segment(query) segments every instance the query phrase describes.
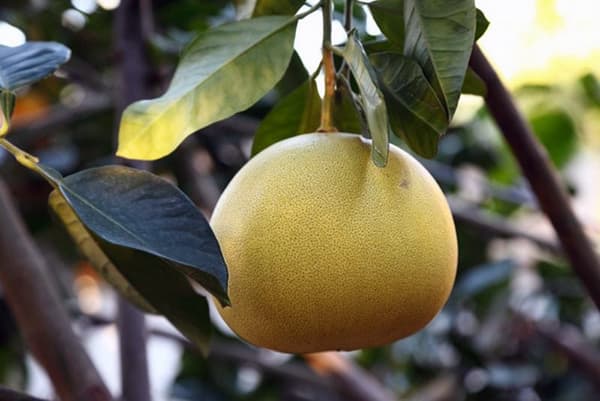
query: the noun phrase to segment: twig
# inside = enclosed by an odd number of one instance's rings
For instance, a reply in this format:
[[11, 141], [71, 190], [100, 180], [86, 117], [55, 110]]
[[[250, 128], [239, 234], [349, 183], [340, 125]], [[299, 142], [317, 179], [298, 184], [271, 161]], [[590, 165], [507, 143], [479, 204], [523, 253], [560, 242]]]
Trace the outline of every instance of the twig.
[[44, 400], [27, 395], [4, 387], [0, 387], [0, 400], [3, 401], [47, 401], [49, 400]]
[[15, 317], [21, 333], [30, 350], [47, 372], [60, 399], [64, 401], [111, 401], [111, 396], [85, 351], [79, 339], [72, 330], [71, 323], [55, 289], [51, 286], [51, 282], [46, 264], [20, 218], [13, 201], [3, 182], [0, 182], [0, 220], [3, 224], [0, 228], [0, 277], [5, 297]]
[[471, 66], [487, 85], [486, 103], [490, 112], [496, 121], [519, 164], [524, 175], [528, 180], [541, 208], [551, 221], [574, 271], [579, 277], [597, 307], [600, 308], [600, 261], [591, 244], [570, 207], [568, 197], [559, 180], [544, 149], [533, 134], [523, 117], [516, 107], [508, 91], [504, 86], [494, 70], [479, 48], [475, 46], [470, 62]]
[[[124, 0], [115, 13], [114, 34], [115, 45], [119, 56], [120, 80], [117, 97], [116, 116], [120, 118], [123, 110], [129, 104], [144, 97], [146, 93], [148, 70], [148, 61], [146, 55], [144, 28], [149, 28], [147, 20], [145, 25], [142, 21], [142, 16], [151, 17], [148, 2], [142, 2], [147, 7], [143, 9], [142, 4], [139, 0]], [[117, 324], [119, 331], [121, 373], [122, 398], [127, 401], [151, 401], [149, 370], [147, 358], [146, 338], [147, 334], [144, 314], [119, 295], [118, 306], [119, 310]], [[148, 167], [148, 163], [139, 163], [134, 167], [143, 168]], [[115, 134], [115, 145], [118, 140]]]

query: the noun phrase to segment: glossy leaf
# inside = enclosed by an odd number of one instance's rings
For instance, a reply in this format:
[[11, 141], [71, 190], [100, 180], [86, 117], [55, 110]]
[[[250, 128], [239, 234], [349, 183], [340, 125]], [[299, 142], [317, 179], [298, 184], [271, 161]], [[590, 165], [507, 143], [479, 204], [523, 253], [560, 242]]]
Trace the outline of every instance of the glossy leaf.
[[239, 19], [253, 18], [261, 16], [272, 15], [294, 15], [300, 8], [304, 4], [304, 0], [236, 0], [235, 2], [237, 15]]
[[70, 50], [62, 44], [51, 42], [28, 42], [20, 46], [13, 47], [0, 46], [0, 89], [11, 91], [38, 81], [54, 72], [58, 67], [70, 59]]
[[314, 80], [310, 79], [302, 85], [285, 97], [277, 104], [273, 108], [261, 123], [256, 133], [252, 149], [252, 154], [254, 155], [274, 143], [293, 136], [304, 133], [313, 132], [318, 128], [320, 121], [320, 114], [321, 100]]
[[405, 33], [404, 24], [404, 0], [379, 0], [369, 3], [369, 8], [375, 21], [382, 32], [389, 41], [402, 48], [404, 44]]
[[150, 304], [125, 278], [119, 271], [98, 245], [59, 191], [53, 190], [50, 195], [48, 201], [51, 208], [55, 214], [60, 220], [69, 234], [73, 239], [79, 249], [101, 276], [131, 302], [143, 310], [149, 313], [156, 313], [156, 311]]
[[197, 130], [248, 108], [268, 92], [282, 77], [292, 55], [296, 20], [288, 17], [270, 16], [223, 25], [201, 34], [187, 46], [167, 92], [159, 98], [137, 102], [129, 106], [124, 113], [120, 125], [118, 155], [127, 158], [152, 160], [170, 153], [189, 135]]
[[461, 92], [467, 94], [475, 95], [480, 96], [486, 96], [487, 92], [487, 88], [485, 83], [473, 69], [469, 67], [466, 73], [465, 78]]
[[490, 22], [489, 21], [484, 14], [480, 9], [476, 9], [476, 22], [475, 41], [479, 40], [479, 39], [486, 31], [489, 26]]
[[375, 165], [382, 167], [386, 166], [389, 150], [389, 124], [386, 106], [383, 95], [376, 85], [377, 78], [362, 46], [354, 35], [350, 35], [346, 44], [341, 53], [349, 67], [355, 80], [359, 88], [362, 109], [365, 115], [372, 140], [372, 159]]
[[[223, 303], [227, 305], [227, 269], [217, 242], [207, 221], [189, 199], [177, 188], [165, 180], [150, 173], [121, 166], [108, 166], [85, 170], [64, 178], [60, 183], [59, 189], [82, 223], [91, 234], [105, 242], [123, 248], [129, 248], [151, 256], [147, 259], [155, 265], [175, 269], [201, 284]], [[121, 272], [126, 275], [124, 269], [120, 268]]]
[[475, 37], [476, 15], [474, 0], [404, 0], [405, 6], [404, 12], [406, 33], [404, 50], [403, 54], [417, 61], [421, 66], [428, 80], [432, 85], [441, 101], [445, 105], [449, 118], [453, 117], [461, 91]]
[[446, 130], [449, 124], [444, 107], [426, 78], [419, 64], [415, 61], [396, 53], [387, 52], [372, 55], [371, 59], [377, 71], [380, 84], [386, 98], [393, 132], [404, 140], [415, 152], [424, 157], [433, 157], [437, 152], [437, 145], [439, 138]]

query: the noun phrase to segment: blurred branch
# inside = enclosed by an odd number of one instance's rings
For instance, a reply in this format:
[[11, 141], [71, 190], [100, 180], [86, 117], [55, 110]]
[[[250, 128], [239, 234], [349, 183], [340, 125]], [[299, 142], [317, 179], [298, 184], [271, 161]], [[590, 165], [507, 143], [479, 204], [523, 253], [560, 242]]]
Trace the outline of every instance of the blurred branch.
[[[149, 2], [136, 0], [123, 0], [115, 13], [114, 28], [114, 42], [117, 55], [120, 81], [117, 87], [116, 102], [116, 117], [114, 143], [118, 145], [118, 132], [120, 120], [123, 111], [129, 104], [146, 96], [149, 67], [145, 45], [143, 16], [151, 15], [147, 9], [152, 6]], [[146, 323], [144, 314], [123, 297], [119, 295], [117, 324], [119, 332], [122, 398], [127, 401], [151, 401], [150, 383], [146, 343], [147, 337]], [[141, 168], [147, 168], [149, 163], [135, 163], [134, 167]]]
[[554, 348], [564, 355], [569, 361], [572, 366], [585, 374], [598, 391], [600, 391], [600, 353], [596, 350], [594, 345], [588, 341], [578, 329], [573, 326], [561, 325], [557, 322], [537, 322], [530, 320], [525, 316], [517, 312], [516, 315], [518, 319], [530, 329], [532, 333], [544, 339]]
[[501, 238], [521, 238], [526, 239], [537, 245], [544, 250], [549, 251], [556, 255], [563, 255], [563, 251], [559, 244], [553, 241], [537, 236], [519, 228], [515, 224], [511, 223], [507, 220], [482, 211], [476, 206], [455, 197], [448, 197], [448, 201], [453, 215], [456, 222], [469, 226], [482, 233]]
[[485, 100], [488, 108], [497, 123], [538, 200], [540, 207], [548, 217], [555, 229], [564, 250], [571, 263], [573, 269], [580, 279], [597, 307], [600, 308], [600, 261], [590, 242], [569, 205], [569, 199], [556, 174], [545, 150], [536, 138], [515, 105], [508, 90], [504, 87], [497, 74], [477, 45], [475, 46], [470, 62], [471, 66], [487, 85], [487, 94]]
[[0, 400], [5, 401], [47, 401], [49, 400], [44, 400], [27, 395], [4, 387], [0, 387]]
[[360, 401], [392, 401], [396, 399], [393, 394], [386, 389], [372, 376], [349, 359], [336, 352], [326, 352], [322, 353], [310, 354], [303, 355], [308, 364], [318, 373], [326, 377], [330, 377], [336, 385], [342, 395], [349, 399]]
[[18, 122], [12, 125], [10, 133], [11, 139], [17, 146], [26, 147], [37, 139], [48, 136], [53, 134], [56, 129], [91, 117], [102, 112], [110, 110], [112, 106], [111, 99], [107, 96], [96, 94], [90, 94], [79, 106], [73, 107], [69, 107], [62, 105], [57, 105], [50, 107], [48, 111], [39, 117], [28, 121]]
[[14, 203], [4, 183], [0, 181], [0, 241], [0, 279], [5, 297], [15, 318], [26, 343], [35, 357], [47, 372], [60, 399], [64, 401], [104, 401], [111, 400], [111, 396], [71, 326], [67, 312], [64, 308], [50, 279], [47, 266], [20, 218]]

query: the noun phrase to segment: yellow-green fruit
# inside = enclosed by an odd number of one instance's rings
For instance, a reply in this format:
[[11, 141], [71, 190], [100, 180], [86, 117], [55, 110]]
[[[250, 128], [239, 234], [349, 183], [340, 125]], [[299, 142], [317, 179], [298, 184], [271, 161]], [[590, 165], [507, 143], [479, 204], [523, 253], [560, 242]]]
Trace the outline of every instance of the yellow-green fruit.
[[211, 224], [220, 243], [229, 271], [229, 291], [232, 307], [218, 308], [223, 318], [240, 337], [256, 345], [284, 352], [303, 353], [331, 350], [349, 350], [382, 345], [411, 334], [422, 328], [437, 314], [448, 298], [456, 275], [457, 245], [454, 225], [445, 197], [429, 173], [413, 157], [392, 145], [386, 168], [377, 168], [370, 159], [371, 144], [359, 136], [351, 134], [314, 134], [301, 135], [278, 143], [268, 148], [249, 161], [232, 180], [220, 199], [212, 217]]

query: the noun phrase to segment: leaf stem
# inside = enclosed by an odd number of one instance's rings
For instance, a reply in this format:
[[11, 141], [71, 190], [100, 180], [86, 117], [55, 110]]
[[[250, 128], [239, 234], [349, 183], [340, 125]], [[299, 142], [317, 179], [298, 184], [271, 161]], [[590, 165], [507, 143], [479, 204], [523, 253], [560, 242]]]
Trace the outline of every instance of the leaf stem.
[[57, 177], [52, 176], [49, 172], [40, 167], [38, 158], [16, 146], [9, 141], [5, 138], [0, 138], [0, 146], [2, 147], [14, 156], [17, 162], [23, 166], [37, 173], [45, 179], [49, 183], [55, 188], [58, 186], [57, 181]]
[[323, 43], [322, 47], [324, 74], [325, 78], [325, 90], [321, 112], [321, 123], [318, 132], [337, 132], [333, 122], [333, 114], [335, 90], [336, 76], [331, 39], [332, 13], [332, 4], [331, 0], [325, 0], [322, 5], [323, 23]]

